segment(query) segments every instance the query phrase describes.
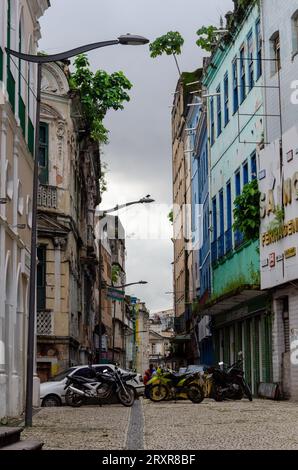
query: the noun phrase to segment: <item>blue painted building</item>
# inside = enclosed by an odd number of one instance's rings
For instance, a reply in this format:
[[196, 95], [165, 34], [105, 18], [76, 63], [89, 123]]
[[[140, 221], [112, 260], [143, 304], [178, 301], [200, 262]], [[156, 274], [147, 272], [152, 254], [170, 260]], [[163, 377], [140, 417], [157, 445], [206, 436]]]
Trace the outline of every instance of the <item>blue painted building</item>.
[[267, 294], [260, 291], [259, 278], [259, 240], [245, 240], [242, 233], [233, 230], [234, 217], [233, 212], [235, 198], [241, 194], [245, 185], [258, 176], [259, 152], [262, 145], [265, 114], [263, 104], [262, 44], [260, 10], [258, 0], [235, 3], [235, 12], [227, 16], [227, 27], [229, 32], [214, 50], [204, 74], [203, 84], [207, 91], [208, 126], [209, 136], [209, 161], [210, 181], [209, 188], [212, 282], [212, 296], [203, 312], [212, 316], [214, 346], [217, 359], [232, 364], [237, 358], [237, 353], [243, 350], [245, 375], [255, 394], [260, 381], [270, 382], [272, 374], [271, 337], [271, 317], [267, 307]]

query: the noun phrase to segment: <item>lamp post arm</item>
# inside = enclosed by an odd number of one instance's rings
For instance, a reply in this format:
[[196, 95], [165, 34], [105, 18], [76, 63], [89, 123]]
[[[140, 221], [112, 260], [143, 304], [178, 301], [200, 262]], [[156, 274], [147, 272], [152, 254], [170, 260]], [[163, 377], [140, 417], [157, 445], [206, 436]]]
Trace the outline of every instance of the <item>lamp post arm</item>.
[[114, 212], [129, 206], [137, 204], [142, 203], [139, 199], [138, 201], [133, 201], [125, 204], [117, 205], [113, 208], [112, 209], [104, 210], [102, 215], [105, 216], [106, 214]]
[[86, 45], [60, 53], [52, 55], [33, 55], [21, 53], [17, 51], [12, 50], [8, 48], [5, 48], [7, 54], [12, 55], [22, 60], [34, 63], [41, 63], [41, 64], [53, 62], [60, 61], [73, 57], [85, 52], [107, 46], [120, 44], [120, 40], [112, 40], [108, 41], [103, 41]]

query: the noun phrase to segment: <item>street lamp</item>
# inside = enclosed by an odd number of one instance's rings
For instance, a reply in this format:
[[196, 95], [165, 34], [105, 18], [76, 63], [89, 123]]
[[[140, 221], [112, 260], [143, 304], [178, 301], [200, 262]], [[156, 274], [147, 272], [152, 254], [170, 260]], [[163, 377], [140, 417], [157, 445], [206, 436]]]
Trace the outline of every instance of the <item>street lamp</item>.
[[104, 218], [106, 214], [108, 214], [133, 205], [137, 204], [152, 203], [156, 201], [150, 197], [152, 196], [148, 195], [138, 200], [134, 201], [119, 205], [117, 205], [113, 208], [105, 210], [101, 212], [99, 210], [100, 214], [100, 218]]
[[34, 161], [33, 182], [32, 217], [31, 252], [29, 299], [28, 339], [27, 360], [26, 406], [25, 415], [25, 426], [32, 426], [32, 409], [33, 387], [34, 357], [35, 306], [36, 290], [36, 269], [37, 265], [36, 260], [37, 232], [37, 206], [38, 182], [39, 135], [40, 110], [41, 98], [42, 64], [61, 61], [95, 49], [118, 44], [125, 45], [143, 45], [149, 42], [148, 38], [129, 34], [121, 36], [115, 40], [98, 42], [78, 47], [65, 52], [46, 56], [25, 54], [20, 52], [5, 48], [7, 55], [11, 55], [27, 62], [35, 63], [39, 66], [37, 67], [36, 118], [35, 141]]
[[[113, 333], [112, 352], [112, 362], [114, 362], [115, 344], [115, 325], [116, 307], [116, 300], [113, 300], [113, 324]], [[126, 284], [119, 286], [107, 286], [116, 289], [123, 288], [134, 285], [141, 285], [148, 284], [148, 282], [146, 281], [141, 281], [137, 282]]]

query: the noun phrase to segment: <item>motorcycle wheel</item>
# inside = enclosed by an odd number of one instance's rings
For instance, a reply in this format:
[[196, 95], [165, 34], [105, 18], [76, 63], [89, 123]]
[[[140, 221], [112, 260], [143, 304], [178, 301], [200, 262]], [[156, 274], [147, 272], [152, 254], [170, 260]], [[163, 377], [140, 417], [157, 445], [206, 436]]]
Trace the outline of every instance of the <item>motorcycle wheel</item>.
[[125, 393], [123, 389], [120, 389], [117, 394], [119, 400], [122, 405], [127, 407], [131, 407], [134, 403], [135, 396], [134, 391], [134, 389], [130, 387], [125, 387], [126, 393]]
[[65, 396], [65, 401], [68, 406], [77, 407], [78, 407], [82, 406], [85, 402], [85, 398], [84, 397], [77, 394], [76, 394], [69, 389], [67, 389]]
[[243, 389], [245, 396], [250, 400], [248, 401], [252, 401], [253, 399], [251, 391], [249, 386], [247, 385], [249, 384], [244, 383], [243, 385]]
[[204, 399], [204, 394], [203, 390], [200, 386], [196, 385], [192, 384], [194, 385], [190, 385], [187, 391], [187, 393], [188, 399], [194, 403], [198, 404], [202, 402]]
[[151, 401], [158, 402], [162, 401], [167, 399], [168, 395], [168, 390], [166, 386], [164, 385], [158, 384], [160, 385], [156, 385], [152, 386], [149, 392], [149, 396]]

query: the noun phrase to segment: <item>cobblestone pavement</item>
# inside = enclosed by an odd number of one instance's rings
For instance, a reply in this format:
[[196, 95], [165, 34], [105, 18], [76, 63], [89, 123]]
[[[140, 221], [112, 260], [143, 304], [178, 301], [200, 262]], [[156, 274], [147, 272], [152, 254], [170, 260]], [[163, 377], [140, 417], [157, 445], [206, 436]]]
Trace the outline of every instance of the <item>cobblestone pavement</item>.
[[27, 428], [22, 434], [22, 438], [33, 438], [43, 441], [45, 450], [53, 449], [60, 450], [88, 450], [121, 450], [126, 448], [127, 434], [130, 420], [131, 408], [127, 408], [119, 404], [114, 405], [92, 406], [84, 406], [80, 408], [60, 407], [41, 408], [39, 412], [34, 415], [32, 428]]
[[209, 450], [216, 449], [220, 450], [245, 449], [249, 450], [298, 449], [298, 403], [278, 402], [263, 400], [255, 400], [251, 403], [247, 400], [218, 403], [212, 400], [205, 400], [199, 405], [192, 404], [188, 401], [156, 403], [144, 400], [145, 429], [144, 444], [146, 449], [163, 450]]
[[33, 427], [24, 431], [23, 438], [36, 438], [45, 442], [44, 449], [103, 449], [107, 450], [140, 449], [156, 450], [247, 449], [293, 449], [298, 450], [298, 404], [287, 402], [277, 402], [261, 400], [217, 403], [212, 400], [206, 400], [197, 406], [187, 401], [155, 403], [141, 399], [136, 401], [133, 408], [126, 408], [121, 405], [89, 406], [78, 408], [63, 407], [55, 408], [43, 408], [34, 416]]

